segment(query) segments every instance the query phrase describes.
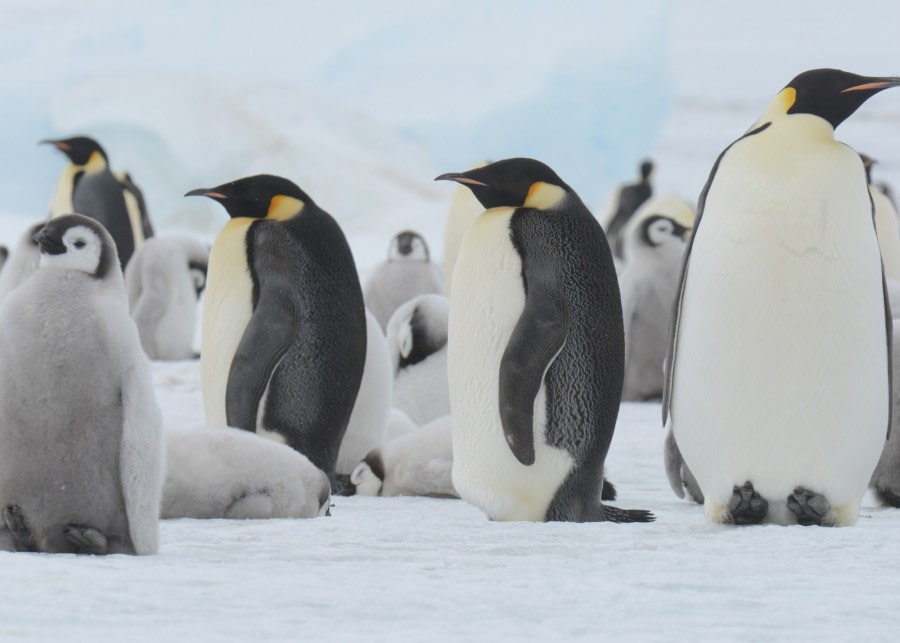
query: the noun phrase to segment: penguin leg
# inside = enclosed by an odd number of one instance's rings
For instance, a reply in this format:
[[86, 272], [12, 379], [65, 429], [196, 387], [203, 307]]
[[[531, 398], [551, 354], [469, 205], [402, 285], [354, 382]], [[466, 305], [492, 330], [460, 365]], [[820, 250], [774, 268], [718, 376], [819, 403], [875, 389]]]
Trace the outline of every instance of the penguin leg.
[[15, 551], [21, 551], [34, 552], [38, 551], [33, 534], [24, 513], [18, 505], [9, 505], [2, 512], [4, 522], [11, 536], [15, 546]]
[[601, 500], [606, 501], [615, 500], [617, 495], [617, 491], [614, 485], [608, 479], [604, 478], [601, 490]]
[[70, 524], [64, 530], [64, 534], [66, 538], [75, 548], [75, 553], [97, 555], [104, 555], [109, 553], [109, 543], [107, 537], [101, 532], [93, 527]]
[[759, 524], [766, 516], [768, 509], [768, 502], [756, 492], [751, 482], [747, 481], [742, 487], [734, 486], [732, 497], [727, 506], [729, 514], [728, 524], [745, 525]]
[[793, 492], [787, 499], [787, 507], [796, 515], [798, 524], [805, 526], [813, 525], [824, 526], [834, 526], [834, 520], [828, 516], [831, 511], [831, 504], [823, 495], [798, 487]]

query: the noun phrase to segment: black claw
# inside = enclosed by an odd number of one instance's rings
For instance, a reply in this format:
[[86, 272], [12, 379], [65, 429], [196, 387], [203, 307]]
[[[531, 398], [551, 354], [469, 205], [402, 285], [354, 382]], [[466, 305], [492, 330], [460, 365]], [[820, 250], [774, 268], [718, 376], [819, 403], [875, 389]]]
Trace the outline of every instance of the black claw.
[[805, 526], [830, 526], [831, 522], [824, 519], [831, 509], [831, 505], [823, 495], [801, 488], [796, 488], [787, 499], [787, 507], [796, 515], [798, 524]]
[[748, 481], [742, 487], [734, 486], [733, 495], [728, 504], [728, 508], [730, 515], [729, 523], [739, 525], [747, 525], [758, 524], [766, 517], [769, 503], [754, 490], [752, 483]]
[[76, 553], [82, 554], [101, 555], [107, 554], [109, 550], [108, 544], [108, 540], [103, 533], [91, 527], [87, 527], [78, 525], [69, 525], [64, 530], [64, 534], [67, 540], [76, 547]]
[[34, 537], [23, 511], [19, 506], [14, 504], [6, 507], [2, 513], [3, 519], [7, 527], [11, 533], [16, 546], [17, 551], [37, 551]]

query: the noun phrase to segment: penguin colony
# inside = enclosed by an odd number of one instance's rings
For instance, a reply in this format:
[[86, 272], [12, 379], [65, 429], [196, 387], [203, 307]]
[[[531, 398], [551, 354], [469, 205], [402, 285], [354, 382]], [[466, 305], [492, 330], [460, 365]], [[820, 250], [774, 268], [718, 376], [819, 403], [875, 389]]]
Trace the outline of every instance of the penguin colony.
[[[640, 181], [617, 190], [606, 233], [573, 189], [547, 165], [530, 158], [509, 158], [436, 177], [459, 184], [448, 227], [443, 274], [432, 261], [424, 237], [409, 229], [394, 235], [387, 257], [362, 287], [350, 249], [338, 223], [293, 181], [273, 175], [257, 175], [187, 192], [219, 202], [230, 217], [210, 248], [187, 235], [154, 236], [142, 194], [127, 173], [113, 172], [102, 146], [85, 136], [45, 141], [68, 157], [51, 202], [49, 218], [26, 229], [0, 275], [0, 550], [147, 555], [157, 552], [159, 518], [306, 518], [330, 515], [332, 493], [464, 498], [493, 520], [651, 522], [651, 512], [607, 505], [616, 493], [603, 471], [621, 401], [662, 399], [666, 472], [675, 493], [702, 504], [709, 521], [731, 524], [851, 525], [868, 485], [886, 505], [900, 506], [898, 403], [891, 389], [897, 366], [888, 292], [897, 292], [898, 223], [892, 204], [868, 179], [872, 161], [834, 140], [834, 129], [874, 94], [900, 81], [819, 68], [798, 75], [777, 95], [757, 122], [717, 158], [696, 209], [672, 195], [652, 198], [652, 161], [642, 162]], [[147, 359], [193, 359], [194, 314], [204, 295], [200, 370], [208, 429], [163, 435]]]

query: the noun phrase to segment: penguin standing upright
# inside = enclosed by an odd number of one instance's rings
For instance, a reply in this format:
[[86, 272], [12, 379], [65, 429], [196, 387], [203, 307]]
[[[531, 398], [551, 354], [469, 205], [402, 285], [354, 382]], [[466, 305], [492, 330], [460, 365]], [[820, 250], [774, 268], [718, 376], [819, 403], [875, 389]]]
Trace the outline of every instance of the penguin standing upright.
[[871, 157], [861, 154], [866, 172], [867, 181], [874, 208], [875, 227], [886, 278], [900, 282], [900, 222], [895, 207], [889, 198], [871, 180], [871, 169], [875, 162]]
[[640, 176], [637, 182], [619, 186], [611, 198], [605, 226], [605, 231], [610, 247], [616, 257], [622, 257], [623, 251], [623, 241], [622, 236], [631, 218], [641, 206], [645, 202], [652, 196], [652, 181], [654, 169], [654, 163], [648, 159], [641, 162], [639, 169]]
[[621, 395], [624, 353], [621, 302], [611, 255], [600, 226], [573, 190], [550, 168], [534, 159], [512, 158], [462, 173], [442, 174], [437, 180], [452, 180], [469, 187], [487, 210], [476, 220], [464, 238], [455, 267], [449, 321], [448, 368], [453, 421], [453, 485], [462, 497], [496, 520], [645, 522], [653, 519], [647, 511], [617, 509], [600, 503], [604, 462], [614, 430]]
[[93, 139], [83, 136], [65, 139], [40, 141], [52, 145], [65, 154], [70, 161], [59, 178], [50, 209], [51, 218], [74, 212], [96, 219], [109, 231], [115, 241], [121, 266], [123, 270], [137, 247], [153, 233], [142, 194], [128, 173], [110, 171], [108, 158], [102, 147]]
[[302, 453], [333, 479], [338, 451], [360, 387], [366, 355], [366, 317], [359, 280], [351, 251], [337, 222], [293, 182], [273, 175], [256, 175], [207, 189], [193, 190], [186, 195], [202, 195], [221, 203], [231, 218], [215, 240], [210, 254], [201, 346], [201, 378], [206, 419], [209, 426], [230, 426], [253, 431], [288, 444]]
[[683, 264], [680, 292], [675, 302], [663, 405], [663, 423], [669, 422], [684, 459], [703, 493], [707, 518], [713, 522], [848, 525], [855, 522], [866, 487], [883, 446], [889, 422], [891, 324], [864, 166], [857, 153], [834, 139], [834, 129], [877, 91], [900, 84], [900, 77], [866, 77], [832, 69], [816, 69], [799, 74], [774, 99], [757, 122], [719, 156], [700, 198], [697, 222]]

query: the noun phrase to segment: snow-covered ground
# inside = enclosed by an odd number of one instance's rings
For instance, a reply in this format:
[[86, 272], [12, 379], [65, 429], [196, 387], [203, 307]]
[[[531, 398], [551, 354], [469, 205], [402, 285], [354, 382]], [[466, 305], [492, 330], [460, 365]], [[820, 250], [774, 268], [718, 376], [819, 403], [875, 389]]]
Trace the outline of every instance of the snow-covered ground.
[[[753, 122], [773, 94], [804, 68], [834, 66], [865, 74], [900, 74], [897, 3], [760, 0], [751, 6], [691, 1], [645, 3], [500, 1], [256, 2], [0, 0], [0, 242], [9, 244], [44, 212], [63, 159], [37, 139], [91, 133], [104, 143], [115, 167], [130, 170], [143, 188], [159, 231], [190, 230], [210, 240], [227, 218], [218, 205], [182, 197], [183, 192], [265, 170], [293, 178], [343, 224], [363, 276], [385, 255], [391, 235], [407, 226], [423, 231], [438, 259], [451, 187], [431, 183], [437, 173], [464, 169], [480, 158], [526, 154], [548, 161], [598, 212], [612, 184], [632, 177], [643, 155], [657, 159], [659, 187], [695, 200], [717, 154]], [[701, 508], [676, 498], [664, 478], [659, 405], [625, 404], [607, 463], [623, 507], [651, 509], [658, 519], [650, 525], [494, 524], [461, 500], [337, 498], [330, 518], [290, 521], [164, 521], [160, 555], [145, 558], [52, 556], [0, 553], [0, 641], [195, 640], [575, 640], [579, 639], [700, 640], [894, 640], [900, 578], [900, 511], [879, 508], [868, 495], [857, 525], [846, 529], [779, 527], [728, 528], [706, 524]], [[900, 90], [876, 97], [837, 131], [840, 139], [880, 160], [874, 177], [896, 183], [900, 176]], [[168, 430], [202, 425], [197, 363], [154, 364], [155, 383]]]

